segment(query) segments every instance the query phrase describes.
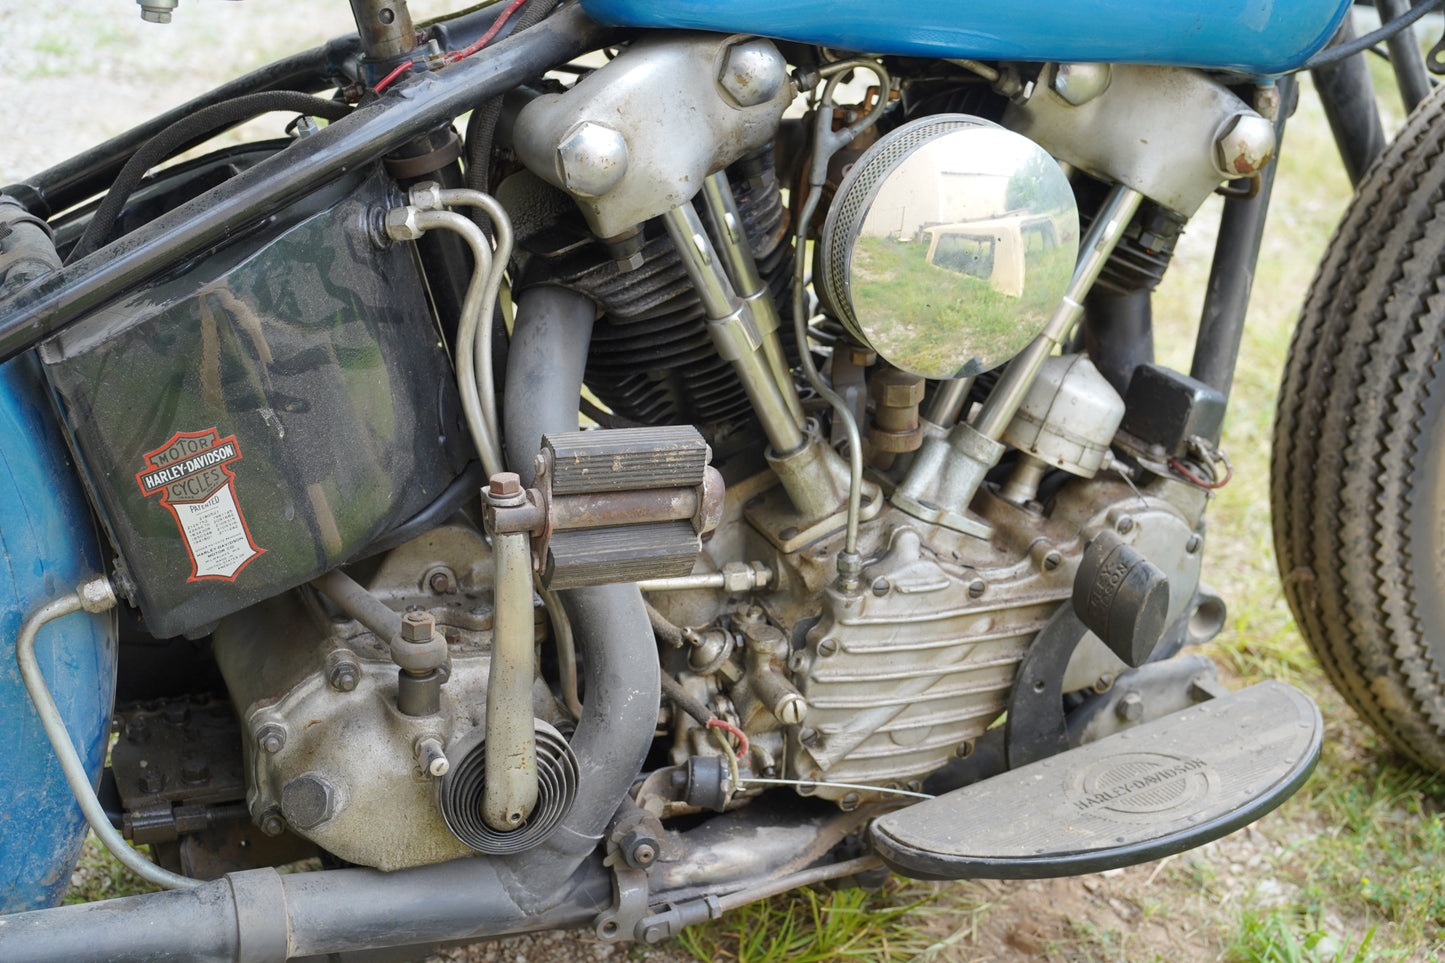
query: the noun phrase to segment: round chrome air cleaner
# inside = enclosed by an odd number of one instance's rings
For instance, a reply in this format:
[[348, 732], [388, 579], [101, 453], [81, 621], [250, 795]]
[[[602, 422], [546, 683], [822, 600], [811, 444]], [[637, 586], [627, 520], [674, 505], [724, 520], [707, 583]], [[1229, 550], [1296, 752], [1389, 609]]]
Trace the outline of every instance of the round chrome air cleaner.
[[977, 117], [950, 113], [911, 121], [881, 137], [854, 165], [841, 182], [824, 225], [817, 254], [818, 294], [823, 303], [854, 335], [899, 369], [937, 379], [969, 376], [995, 367], [1016, 354], [1041, 330], [1064, 294], [1076, 261], [1079, 231], [1077, 207], [1068, 180], [1048, 152], [1023, 136]]

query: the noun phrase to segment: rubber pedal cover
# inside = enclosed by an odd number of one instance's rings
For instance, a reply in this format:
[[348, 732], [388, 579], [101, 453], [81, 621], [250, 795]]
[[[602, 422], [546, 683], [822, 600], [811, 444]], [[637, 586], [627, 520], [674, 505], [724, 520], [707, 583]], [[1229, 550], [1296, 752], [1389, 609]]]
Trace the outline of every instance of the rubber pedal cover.
[[869, 829], [873, 848], [890, 867], [907, 876], [928, 879], [995, 878], [1040, 878], [1090, 873], [1142, 862], [1190, 849], [1234, 831], [1277, 807], [1306, 781], [1319, 756], [1324, 728], [1319, 711], [1308, 696], [1286, 683], [1267, 681], [877, 818]]

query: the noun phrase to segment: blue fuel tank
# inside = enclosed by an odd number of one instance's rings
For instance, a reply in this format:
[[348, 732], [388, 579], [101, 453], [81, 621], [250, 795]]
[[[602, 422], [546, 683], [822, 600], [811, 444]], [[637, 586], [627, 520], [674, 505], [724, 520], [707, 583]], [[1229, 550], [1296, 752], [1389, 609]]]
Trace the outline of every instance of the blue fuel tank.
[[582, 0], [582, 6], [592, 18], [607, 24], [744, 33], [873, 53], [924, 57], [1024, 61], [1140, 63], [1233, 70], [1252, 75], [1275, 75], [1298, 67], [1330, 39], [1350, 5], [1350, 0], [1103, 0], [1066, 4], [1045, 0], [1014, 0], [1008, 3], [921, 0], [902, 5], [871, 0], [730, 0], [705, 4], [690, 0]]
[[[38, 605], [73, 590], [83, 578], [102, 572], [95, 526], [50, 407], [33, 353], [0, 366], [0, 651], [0, 728], [7, 737], [0, 767], [0, 915], [58, 904], [65, 892], [86, 833], [86, 823], [21, 680], [15, 656], [15, 640], [24, 617]], [[95, 783], [106, 752], [116, 675], [117, 645], [113, 613], [68, 615], [43, 629], [37, 637], [36, 656], [78, 753]]]

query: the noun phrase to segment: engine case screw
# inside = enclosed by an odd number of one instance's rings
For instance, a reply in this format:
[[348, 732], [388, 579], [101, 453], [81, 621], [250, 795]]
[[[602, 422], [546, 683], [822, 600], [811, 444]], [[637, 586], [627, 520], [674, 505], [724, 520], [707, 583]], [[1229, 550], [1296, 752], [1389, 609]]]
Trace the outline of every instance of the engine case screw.
[[850, 812], [856, 810], [861, 802], [861, 798], [859, 794], [855, 792], [849, 792], [842, 797], [838, 802], [839, 808], [845, 812]]
[[805, 727], [799, 731], [799, 740], [802, 745], [811, 747], [816, 745], [819, 740], [819, 733], [815, 728], [809, 727]]
[[1050, 551], [1044, 558], [1042, 567], [1044, 571], [1052, 571], [1058, 568], [1062, 561], [1062, 557], [1060, 553], [1056, 551]]
[[981, 579], [975, 579], [968, 585], [968, 593], [970, 597], [976, 599], [981, 597], [986, 591], [986, 583]]
[[827, 637], [818, 641], [817, 648], [818, 655], [822, 657], [830, 657], [836, 653], [838, 649], [838, 643], [835, 638]]
[[1202, 536], [1193, 533], [1187, 541], [1185, 547], [1186, 554], [1193, 554], [1197, 552], [1202, 545], [1203, 541]]
[[257, 732], [256, 737], [258, 745], [266, 752], [272, 754], [278, 753], [285, 747], [287, 740], [286, 730], [280, 725], [275, 723], [266, 723]]
[[347, 692], [354, 691], [360, 680], [360, 665], [350, 653], [344, 650], [335, 650], [327, 654], [327, 682], [336, 691]]
[[1134, 524], [1134, 520], [1132, 516], [1124, 515], [1117, 519], [1115, 526], [1116, 531], [1120, 534], [1126, 534], [1133, 530]]

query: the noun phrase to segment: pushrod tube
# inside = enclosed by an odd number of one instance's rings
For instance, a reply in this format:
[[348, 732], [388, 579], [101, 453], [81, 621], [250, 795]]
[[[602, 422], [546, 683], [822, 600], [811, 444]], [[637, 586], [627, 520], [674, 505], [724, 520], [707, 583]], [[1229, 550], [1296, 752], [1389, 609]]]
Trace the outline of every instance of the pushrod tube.
[[359, 108], [348, 117], [292, 144], [280, 153], [160, 217], [105, 248], [36, 282], [0, 305], [0, 363], [17, 356], [89, 312], [164, 269], [237, 235], [271, 214], [349, 170], [362, 167], [470, 109], [478, 101], [497, 96], [552, 67], [617, 39], [620, 33], [592, 22], [576, 5], [567, 5], [539, 24], [496, 45], [487, 56], [474, 56], [408, 84], [394, 85], [381, 100]]

